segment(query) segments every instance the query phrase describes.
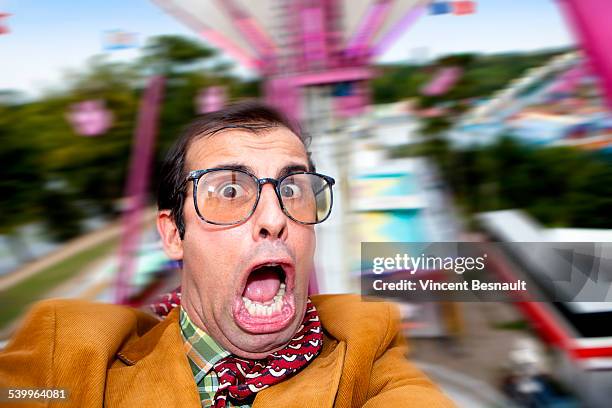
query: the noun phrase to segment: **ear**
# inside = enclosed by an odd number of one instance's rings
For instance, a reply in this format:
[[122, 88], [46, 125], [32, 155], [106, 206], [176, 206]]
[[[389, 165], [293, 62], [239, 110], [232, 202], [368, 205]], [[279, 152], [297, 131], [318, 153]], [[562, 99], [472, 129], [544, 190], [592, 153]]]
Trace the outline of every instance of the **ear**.
[[177, 228], [173, 218], [170, 213], [170, 210], [163, 210], [158, 212], [157, 217], [157, 228], [162, 241], [165, 253], [173, 260], [182, 260], [183, 256], [183, 248], [182, 241], [179, 234], [178, 228]]

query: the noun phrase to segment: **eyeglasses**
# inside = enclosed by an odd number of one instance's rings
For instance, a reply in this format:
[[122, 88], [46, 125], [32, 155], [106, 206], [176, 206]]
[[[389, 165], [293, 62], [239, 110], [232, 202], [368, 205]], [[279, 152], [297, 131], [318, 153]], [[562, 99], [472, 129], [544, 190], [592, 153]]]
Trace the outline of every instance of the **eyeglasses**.
[[333, 201], [332, 188], [336, 181], [331, 177], [313, 172], [299, 172], [287, 174], [279, 179], [269, 178], [259, 178], [243, 170], [223, 168], [191, 171], [185, 181], [193, 180], [193, 196], [196, 212], [203, 221], [217, 225], [233, 225], [246, 221], [254, 212], [258, 204], [263, 186], [268, 183], [272, 184], [282, 210], [290, 219], [299, 223], [309, 225], [321, 223], [330, 216]]

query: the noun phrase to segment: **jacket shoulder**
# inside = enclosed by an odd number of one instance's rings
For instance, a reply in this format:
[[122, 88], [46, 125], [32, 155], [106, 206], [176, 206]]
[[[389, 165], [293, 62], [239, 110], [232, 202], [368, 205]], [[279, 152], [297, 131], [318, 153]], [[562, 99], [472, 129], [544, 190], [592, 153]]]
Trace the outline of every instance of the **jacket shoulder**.
[[0, 354], [0, 386], [23, 387], [37, 388], [42, 387], [70, 387], [75, 394], [89, 393], [101, 399], [102, 392], [98, 384], [103, 384], [106, 370], [115, 358], [115, 354], [125, 343], [149, 330], [158, 320], [138, 310], [123, 306], [95, 303], [79, 300], [47, 300], [35, 304], [26, 316], [20, 327]]
[[319, 313], [324, 330], [334, 338], [346, 341], [350, 344], [367, 342], [370, 346], [377, 345], [381, 352], [395, 339], [399, 331], [399, 312], [396, 306], [391, 303], [380, 301], [354, 294], [343, 294], [341, 295], [318, 295], [311, 298]]
[[54, 341], [56, 351], [65, 347], [72, 350], [81, 349], [99, 350], [116, 348], [130, 337], [141, 335], [159, 322], [156, 318], [131, 307], [72, 299], [52, 299], [36, 303], [27, 315], [21, 327], [12, 342], [18, 342], [34, 332], [47, 331], [46, 339]]

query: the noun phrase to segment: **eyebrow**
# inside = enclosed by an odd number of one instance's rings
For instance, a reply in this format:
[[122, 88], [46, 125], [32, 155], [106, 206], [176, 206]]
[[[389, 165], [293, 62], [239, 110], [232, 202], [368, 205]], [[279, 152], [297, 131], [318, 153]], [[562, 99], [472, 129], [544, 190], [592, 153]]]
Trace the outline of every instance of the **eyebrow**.
[[237, 170], [241, 171], [245, 171], [252, 174], [255, 174], [254, 170], [249, 166], [239, 163], [222, 163], [213, 167], [214, 168], [219, 168]]
[[282, 168], [277, 177], [280, 178], [288, 174], [299, 172], [307, 172], [308, 168], [302, 164], [292, 164]]
[[[292, 163], [283, 167], [278, 173], [276, 177], [280, 178], [288, 174], [299, 172], [305, 172], [310, 171], [306, 165], [296, 163]], [[217, 168], [223, 168], [235, 170], [245, 171], [252, 174], [256, 175], [255, 170], [251, 167], [247, 165], [241, 163], [237, 163], [222, 163], [214, 167]]]

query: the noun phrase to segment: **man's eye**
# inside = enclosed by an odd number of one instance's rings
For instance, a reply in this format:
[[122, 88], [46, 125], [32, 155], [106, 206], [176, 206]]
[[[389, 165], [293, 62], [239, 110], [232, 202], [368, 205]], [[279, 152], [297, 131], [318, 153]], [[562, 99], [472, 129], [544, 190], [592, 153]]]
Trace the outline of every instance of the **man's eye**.
[[286, 184], [288, 185], [283, 185], [281, 188], [281, 193], [282, 197], [289, 198], [297, 198], [301, 196], [301, 191], [302, 193], [300, 186], [299, 186], [295, 184]]
[[234, 199], [244, 194], [245, 192], [243, 188], [240, 185], [236, 184], [227, 184], [227, 185], [220, 187], [218, 191], [220, 196], [227, 199]]

